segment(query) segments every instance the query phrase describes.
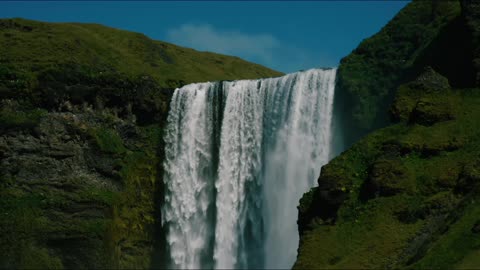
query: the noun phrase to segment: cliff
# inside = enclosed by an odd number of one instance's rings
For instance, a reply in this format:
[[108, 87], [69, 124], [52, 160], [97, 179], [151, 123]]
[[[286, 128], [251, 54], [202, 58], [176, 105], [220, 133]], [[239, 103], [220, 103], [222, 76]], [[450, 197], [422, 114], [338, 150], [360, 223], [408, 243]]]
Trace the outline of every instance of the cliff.
[[197, 51], [150, 39], [143, 35], [92, 24], [64, 23], [46, 23], [20, 19], [1, 19], [0, 25], [0, 268], [73, 268], [144, 268], [164, 266], [160, 211], [163, 188], [162, 179], [163, 129], [173, 88], [189, 82], [278, 76], [282, 73], [233, 57]]
[[[414, 1], [407, 6], [379, 33], [363, 42], [359, 47], [343, 60], [339, 68], [339, 98], [336, 103], [357, 104], [344, 115], [344, 127], [355, 124], [356, 135], [346, 139], [351, 143], [375, 127], [386, 126], [370, 133], [354, 143], [351, 147], [322, 168], [317, 187], [306, 193], [300, 201], [298, 224], [301, 237], [298, 257], [294, 268], [317, 268], [340, 269], [363, 268], [411, 268], [415, 269], [448, 268], [480, 268], [479, 200], [480, 128], [478, 121], [480, 110], [478, 21], [480, 21], [478, 3], [471, 1], [454, 2], [440, 1]], [[412, 42], [412, 33], [418, 34], [416, 44]], [[406, 46], [402, 51], [399, 46]]]
[[342, 130], [348, 130], [345, 141], [348, 146], [372, 130], [385, 126], [391, 123], [387, 112], [399, 85], [414, 79], [425, 65], [429, 65], [449, 78], [451, 84], [455, 87], [468, 87], [473, 85], [474, 77], [472, 57], [471, 31], [467, 31], [465, 18], [460, 16], [461, 10], [459, 1], [413, 1], [402, 10], [377, 34], [361, 42], [357, 48], [349, 55], [342, 59], [338, 71], [338, 77], [335, 106], [337, 116], [341, 118]]

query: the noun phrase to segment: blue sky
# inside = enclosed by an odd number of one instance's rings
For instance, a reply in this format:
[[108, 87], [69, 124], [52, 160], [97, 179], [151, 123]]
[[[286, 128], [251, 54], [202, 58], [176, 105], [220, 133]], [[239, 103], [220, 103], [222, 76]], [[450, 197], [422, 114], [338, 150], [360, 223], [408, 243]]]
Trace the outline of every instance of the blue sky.
[[143, 33], [152, 38], [204, 51], [210, 51], [232, 55], [270, 67], [283, 72], [291, 72], [316, 67], [328, 67], [337, 66], [341, 58], [347, 55], [364, 39], [379, 31], [409, 1], [308, 1], [302, 2], [288, 1], [276, 2], [272, 1], [260, 2], [223, 1], [201, 2], [176, 1], [168, 2], [116, 2], [112, 1], [62, 2], [58, 1], [42, 2], [38, 1], [24, 2], [0, 2], [0, 18], [18, 17], [53, 22], [92, 22]]

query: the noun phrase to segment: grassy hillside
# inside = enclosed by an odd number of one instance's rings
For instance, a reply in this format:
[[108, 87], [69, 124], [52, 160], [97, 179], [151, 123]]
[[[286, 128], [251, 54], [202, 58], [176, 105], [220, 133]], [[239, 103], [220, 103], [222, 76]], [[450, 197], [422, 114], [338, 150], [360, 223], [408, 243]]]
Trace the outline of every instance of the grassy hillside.
[[[387, 112], [396, 90], [399, 85], [416, 77], [425, 65], [430, 65], [450, 79], [454, 85], [458, 81], [468, 84], [472, 78], [456, 80], [457, 74], [462, 66], [462, 76], [470, 76], [469, 66], [464, 64], [465, 59], [471, 60], [471, 51], [464, 21], [460, 19], [460, 1], [423, 1], [411, 2], [403, 9], [384, 27], [375, 35], [362, 41], [352, 53], [342, 59], [338, 71], [338, 79], [335, 104], [336, 114], [341, 115], [344, 129], [351, 130], [346, 135], [346, 141], [349, 145], [373, 129], [385, 126], [390, 122]], [[436, 59], [441, 59], [444, 65], [437, 64]], [[446, 41], [448, 45], [443, 47], [438, 45]], [[444, 41], [446, 35], [450, 39]], [[451, 40], [459, 41], [452, 44]]]
[[204, 81], [256, 78], [277, 76], [282, 74], [268, 68], [233, 57], [205, 52], [201, 52], [150, 39], [142, 34], [125, 31], [94, 24], [66, 23], [48, 23], [19, 19], [0, 19], [0, 99], [10, 99], [21, 100], [25, 107], [39, 107], [44, 109], [61, 111], [72, 106], [88, 105], [96, 109], [115, 108], [116, 113], [123, 117], [133, 114], [139, 124], [157, 123], [164, 121], [173, 89], [188, 83]]
[[1, 19], [0, 24], [0, 62], [2, 66], [12, 69], [21, 71], [22, 75], [30, 78], [33, 73], [37, 73], [64, 65], [73, 65], [99, 73], [119, 73], [124, 74], [129, 78], [135, 78], [139, 76], [150, 76], [163, 87], [175, 87], [185, 83], [214, 80], [227, 80], [268, 77], [282, 75], [280, 73], [256, 64], [245, 61], [239, 58], [206, 52], [202, 52], [151, 39], [142, 34], [120, 30], [96, 24], [68, 23], [47, 23], [22, 19]]

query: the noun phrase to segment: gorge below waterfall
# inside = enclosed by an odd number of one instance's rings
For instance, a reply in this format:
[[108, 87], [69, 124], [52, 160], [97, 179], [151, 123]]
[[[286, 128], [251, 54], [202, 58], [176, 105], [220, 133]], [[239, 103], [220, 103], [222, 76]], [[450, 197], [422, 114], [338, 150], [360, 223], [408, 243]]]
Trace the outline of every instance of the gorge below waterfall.
[[336, 69], [312, 69], [275, 78], [201, 83], [190, 84], [175, 90], [172, 100], [164, 139], [166, 143], [164, 167], [165, 201], [162, 210], [162, 222], [167, 229], [166, 236], [172, 268], [289, 268], [295, 263], [299, 238], [296, 221], [298, 213], [296, 207], [302, 194], [315, 185], [321, 167], [329, 160], [332, 135], [332, 112]]

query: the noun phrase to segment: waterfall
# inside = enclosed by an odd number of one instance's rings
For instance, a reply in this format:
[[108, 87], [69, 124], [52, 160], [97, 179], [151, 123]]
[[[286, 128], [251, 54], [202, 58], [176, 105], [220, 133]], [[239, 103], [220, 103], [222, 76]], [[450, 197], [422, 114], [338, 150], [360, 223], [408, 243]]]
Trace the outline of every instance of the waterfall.
[[336, 69], [313, 69], [276, 78], [190, 84], [175, 90], [172, 100], [164, 139], [166, 144], [164, 165], [165, 199], [162, 211], [162, 223], [167, 229], [167, 241], [173, 268], [215, 268], [220, 269], [243, 268], [291, 268], [296, 258], [298, 244], [297, 215], [297, 205], [302, 194], [315, 185], [321, 168], [328, 160], [331, 141], [331, 123]]

